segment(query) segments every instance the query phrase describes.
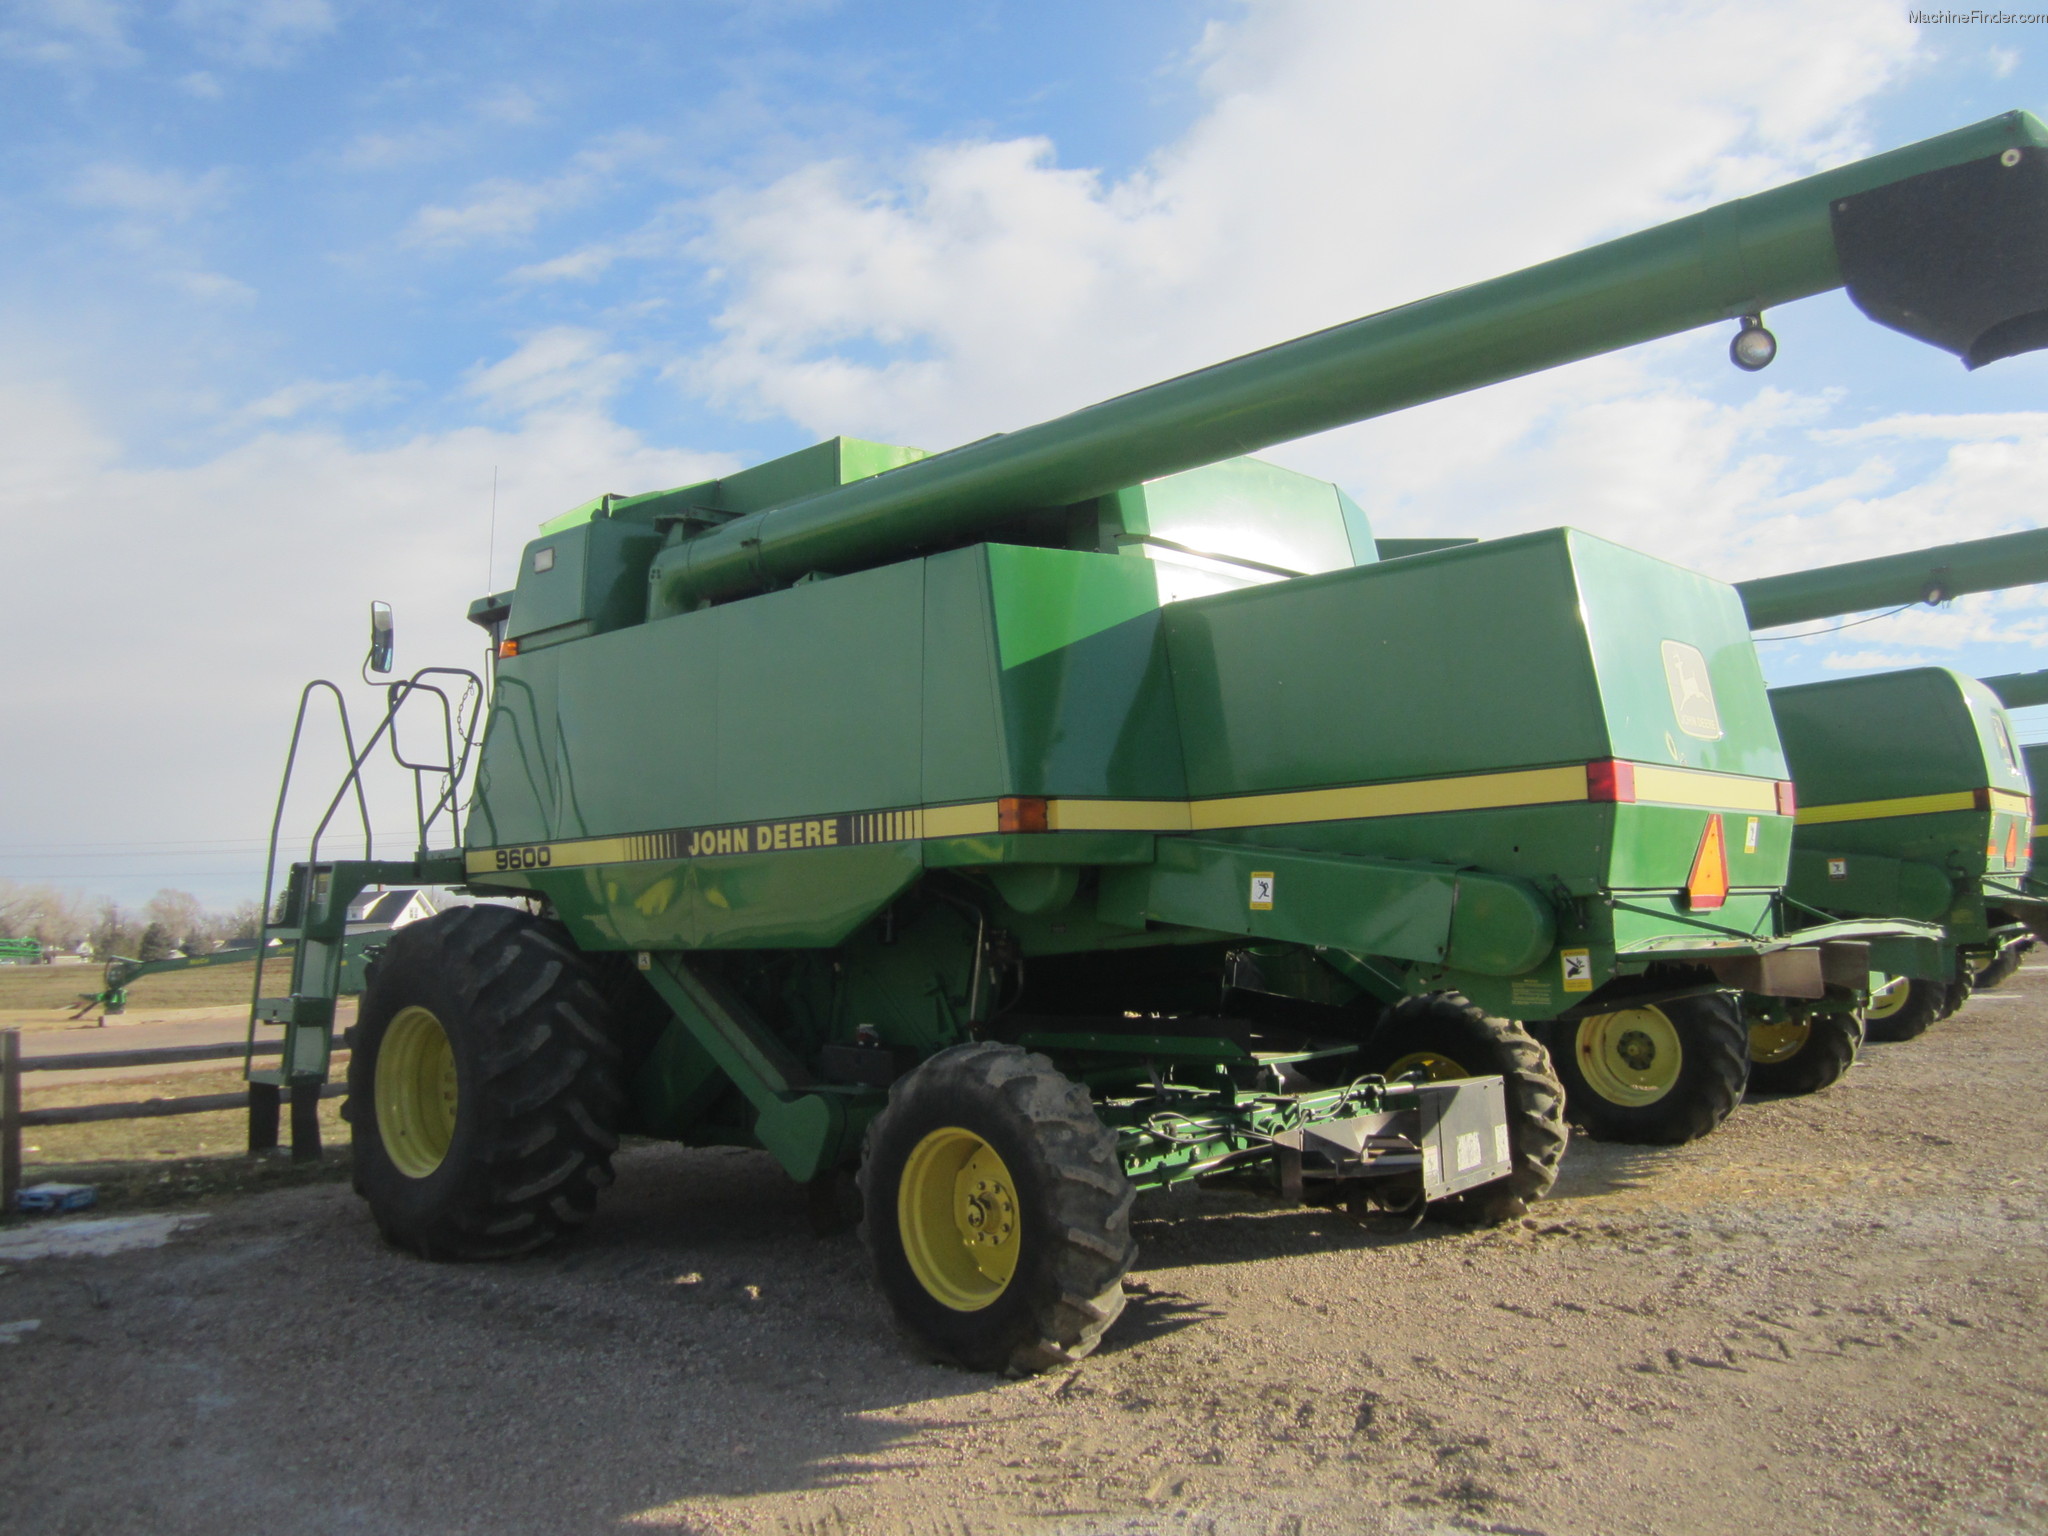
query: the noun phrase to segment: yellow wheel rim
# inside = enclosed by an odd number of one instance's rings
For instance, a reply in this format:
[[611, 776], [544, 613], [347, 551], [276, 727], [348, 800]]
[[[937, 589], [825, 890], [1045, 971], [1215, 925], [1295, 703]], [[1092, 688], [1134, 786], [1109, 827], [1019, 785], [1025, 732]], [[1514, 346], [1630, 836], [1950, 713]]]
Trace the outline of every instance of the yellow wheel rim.
[[1876, 1020], [1888, 1018], [1903, 1008], [1908, 999], [1910, 991], [1910, 978], [1896, 976], [1872, 994], [1866, 1013], [1866, 1019]]
[[1423, 1072], [1426, 1081], [1435, 1082], [1464, 1078], [1473, 1075], [1458, 1062], [1439, 1053], [1427, 1050], [1418, 1050], [1401, 1057], [1385, 1069], [1384, 1075], [1389, 1081], [1417, 1071]]
[[1676, 1028], [1660, 1008], [1646, 1007], [1584, 1018], [1577, 1027], [1576, 1059], [1581, 1074], [1592, 1091], [1613, 1104], [1635, 1108], [1657, 1102], [1673, 1088], [1683, 1067], [1683, 1051]]
[[379, 1137], [393, 1164], [408, 1178], [424, 1178], [435, 1171], [446, 1156], [453, 1137], [457, 1110], [457, 1075], [454, 1053], [439, 1018], [426, 1008], [414, 1006], [401, 1010], [389, 1024], [378, 1052], [374, 1089]]
[[925, 1135], [907, 1159], [899, 1184], [897, 1207], [899, 1231], [906, 1257], [917, 1280], [931, 1296], [953, 1311], [973, 1312], [991, 1305], [1002, 1295], [1016, 1272], [1021, 1242], [1019, 1204], [1014, 1179], [997, 1151], [973, 1132], [948, 1126]]
[[1805, 1047], [1811, 1036], [1811, 1025], [1806, 1022], [1782, 1022], [1778, 1023], [1752, 1024], [1749, 1028], [1749, 1053], [1752, 1063], [1769, 1065], [1788, 1060]]

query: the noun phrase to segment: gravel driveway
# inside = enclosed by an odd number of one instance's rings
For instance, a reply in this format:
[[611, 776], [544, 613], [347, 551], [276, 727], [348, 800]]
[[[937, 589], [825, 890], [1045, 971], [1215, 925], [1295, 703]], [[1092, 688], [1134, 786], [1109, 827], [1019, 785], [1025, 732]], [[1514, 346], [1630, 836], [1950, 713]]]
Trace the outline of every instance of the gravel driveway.
[[498, 1267], [434, 1267], [385, 1250], [345, 1185], [300, 1188], [213, 1206], [199, 1222], [157, 1222], [154, 1246], [92, 1256], [0, 1257], [0, 1528], [30, 1533], [565, 1533], [638, 1529], [772, 1533], [1221, 1532], [1767, 1533], [2048, 1532], [2048, 1194], [2048, 969], [2035, 967], [1914, 1043], [1873, 1047], [1844, 1083], [1814, 1099], [1753, 1102], [1708, 1142], [1670, 1152], [1574, 1143], [1557, 1197], [1507, 1230], [1371, 1237], [1333, 1214], [1274, 1209], [1232, 1194], [1180, 1194], [1143, 1203], [1134, 1303], [1097, 1356], [1068, 1373], [1008, 1383], [917, 1363], [894, 1343], [852, 1237], [812, 1238], [801, 1195], [761, 1155], [646, 1147], [622, 1157], [619, 1181], [584, 1240], [547, 1256]]

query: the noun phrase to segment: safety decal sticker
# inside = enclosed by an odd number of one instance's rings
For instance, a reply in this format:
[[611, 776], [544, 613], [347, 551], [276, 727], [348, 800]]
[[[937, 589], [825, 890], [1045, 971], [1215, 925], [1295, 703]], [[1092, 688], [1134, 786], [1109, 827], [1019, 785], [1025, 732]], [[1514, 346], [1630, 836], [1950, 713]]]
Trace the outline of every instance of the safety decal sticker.
[[1274, 907], [1275, 876], [1273, 872], [1252, 872], [1250, 878], [1249, 909], [1257, 911], [1271, 911]]
[[1562, 988], [1568, 992], [1590, 992], [1593, 988], [1592, 962], [1589, 949], [1561, 950]]
[[1760, 817], [1752, 816], [1747, 819], [1743, 845], [1743, 849], [1746, 854], [1754, 854], [1758, 851], [1760, 831]]
[[1829, 858], [1827, 862], [1828, 876], [1831, 880], [1846, 880], [1848, 876], [1848, 862], [1846, 858]]

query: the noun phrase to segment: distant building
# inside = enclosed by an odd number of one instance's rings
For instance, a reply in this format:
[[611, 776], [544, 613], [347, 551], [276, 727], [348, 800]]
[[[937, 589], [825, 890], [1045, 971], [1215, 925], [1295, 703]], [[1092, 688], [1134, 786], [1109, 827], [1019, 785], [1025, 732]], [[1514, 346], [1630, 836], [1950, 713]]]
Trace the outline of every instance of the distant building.
[[365, 891], [349, 907], [345, 932], [351, 935], [392, 930], [432, 915], [439, 910], [439, 904], [427, 889], [398, 887], [377, 891]]

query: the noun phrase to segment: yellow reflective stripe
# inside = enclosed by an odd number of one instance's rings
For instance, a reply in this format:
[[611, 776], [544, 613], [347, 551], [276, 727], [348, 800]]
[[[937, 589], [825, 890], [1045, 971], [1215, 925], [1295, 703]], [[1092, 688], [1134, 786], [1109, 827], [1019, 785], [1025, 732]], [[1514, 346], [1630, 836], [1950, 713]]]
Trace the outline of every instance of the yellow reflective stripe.
[[1636, 764], [1633, 775], [1637, 802], [1686, 805], [1739, 811], [1777, 813], [1776, 782], [1692, 769]]
[[[1339, 788], [1178, 801], [1095, 798], [1051, 798], [1046, 801], [1049, 832], [1176, 833], [1588, 802], [1586, 766], [1576, 765]], [[788, 851], [821, 846], [817, 842], [775, 841], [769, 834], [811, 822], [843, 824], [845, 834], [829, 833], [824, 847], [998, 834], [999, 802], [989, 801], [849, 813], [840, 816], [491, 847], [465, 850], [464, 867], [471, 874], [511, 873], [679, 858]], [[1636, 764], [1636, 800], [1740, 811], [1776, 812], [1774, 783], [1736, 775]], [[714, 835], [722, 840], [717, 848], [697, 844]], [[2023, 805], [2025, 797], [1995, 791]]]
[[2008, 790], [1994, 788], [1989, 791], [1993, 810], [2022, 815], [2030, 814], [2031, 796]]
[[1362, 819], [1439, 812], [1486, 809], [1587, 800], [1588, 788], [1584, 765], [1564, 767], [1314, 791], [1303, 791], [1196, 801], [1189, 807], [1191, 828], [1200, 831], [1283, 824]]
[[1047, 829], [1055, 831], [1096, 831], [1185, 832], [1191, 829], [1191, 804], [1183, 801], [1053, 799], [1048, 802]]
[[929, 838], [995, 834], [999, 830], [997, 802], [992, 801], [958, 805], [927, 807], [923, 813], [924, 836]]
[[1976, 809], [1976, 794], [1974, 790], [1902, 798], [1801, 807], [1796, 812], [1796, 822], [1801, 825], [1814, 825], [1865, 819], [1876, 819]]

